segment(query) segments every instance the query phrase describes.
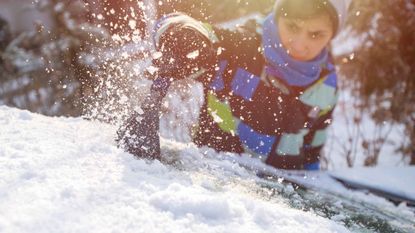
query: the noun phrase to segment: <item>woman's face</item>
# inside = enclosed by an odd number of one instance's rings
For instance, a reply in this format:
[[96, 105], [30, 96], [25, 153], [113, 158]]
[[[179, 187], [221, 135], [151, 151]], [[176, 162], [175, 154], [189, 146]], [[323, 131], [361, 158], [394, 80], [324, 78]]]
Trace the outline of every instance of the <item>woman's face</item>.
[[313, 18], [304, 20], [300, 19], [293, 19], [284, 17], [280, 17], [278, 21], [279, 33], [281, 38], [281, 42], [284, 47], [292, 58], [301, 61], [308, 61], [313, 59], [320, 54], [323, 49], [328, 45], [332, 38], [334, 33], [332, 23], [328, 15], [324, 15]]

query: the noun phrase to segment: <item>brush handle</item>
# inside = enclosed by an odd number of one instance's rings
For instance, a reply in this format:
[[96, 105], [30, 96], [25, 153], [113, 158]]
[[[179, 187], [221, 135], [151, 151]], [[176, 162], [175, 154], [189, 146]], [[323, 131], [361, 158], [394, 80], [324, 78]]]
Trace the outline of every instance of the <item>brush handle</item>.
[[119, 146], [123, 147], [126, 151], [137, 157], [153, 159], [160, 159], [160, 147], [159, 126], [162, 101], [165, 96], [170, 85], [170, 81], [169, 78], [158, 77], [152, 84], [151, 91], [144, 100], [139, 110], [134, 111], [130, 116], [117, 131], [118, 139], [117, 139]]

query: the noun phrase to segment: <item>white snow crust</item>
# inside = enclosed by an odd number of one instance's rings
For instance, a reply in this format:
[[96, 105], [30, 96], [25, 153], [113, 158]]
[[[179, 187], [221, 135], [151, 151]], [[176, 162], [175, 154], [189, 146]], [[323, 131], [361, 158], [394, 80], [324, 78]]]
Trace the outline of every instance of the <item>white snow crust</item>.
[[229, 161], [206, 162], [205, 157], [216, 153], [207, 149], [198, 149], [194, 145], [163, 141], [163, 150], [174, 163], [175, 156], [180, 157], [180, 162], [174, 166], [154, 161], [138, 159], [118, 148], [114, 141], [116, 127], [79, 118], [52, 118], [31, 113], [26, 111], [0, 106], [0, 233], [35, 232], [186, 232], [349, 232], [344, 226], [314, 214], [290, 208], [284, 200], [277, 197], [270, 199], [261, 195], [252, 175], [242, 168]]

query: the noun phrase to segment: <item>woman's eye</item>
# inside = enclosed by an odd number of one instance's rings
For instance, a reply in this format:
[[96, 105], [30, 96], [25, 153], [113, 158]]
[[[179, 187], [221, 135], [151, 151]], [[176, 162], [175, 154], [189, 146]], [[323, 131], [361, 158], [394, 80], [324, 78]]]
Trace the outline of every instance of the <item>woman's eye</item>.
[[311, 36], [312, 39], [319, 39], [322, 35], [319, 33], [312, 33]]

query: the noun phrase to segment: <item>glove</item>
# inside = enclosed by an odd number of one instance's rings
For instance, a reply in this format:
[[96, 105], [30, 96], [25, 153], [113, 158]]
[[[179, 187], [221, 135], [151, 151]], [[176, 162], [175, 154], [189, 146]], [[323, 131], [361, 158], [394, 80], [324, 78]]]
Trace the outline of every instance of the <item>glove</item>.
[[168, 77], [174, 80], [185, 78], [191, 75], [210, 68], [216, 64], [216, 50], [214, 44], [218, 41], [212, 29], [208, 26], [188, 16], [182, 14], [174, 13], [162, 18], [156, 25], [153, 36], [154, 46], [158, 52], [153, 60], [153, 64], [158, 68], [158, 75], [162, 77]]

